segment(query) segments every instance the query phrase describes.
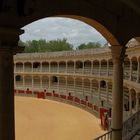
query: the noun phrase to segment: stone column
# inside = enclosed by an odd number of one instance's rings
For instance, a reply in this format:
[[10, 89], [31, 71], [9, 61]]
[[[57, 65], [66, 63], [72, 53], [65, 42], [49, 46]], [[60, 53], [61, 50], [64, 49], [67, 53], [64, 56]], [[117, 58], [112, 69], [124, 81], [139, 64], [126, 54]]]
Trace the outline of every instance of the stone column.
[[99, 76], [101, 76], [101, 61], [99, 61]]
[[34, 88], [34, 76], [32, 74], [32, 92]]
[[109, 60], [107, 60], [107, 71], [106, 75], [109, 76]]
[[25, 88], [25, 76], [23, 74], [23, 88]]
[[106, 81], [106, 97], [107, 107], [109, 107], [109, 92], [108, 81]]
[[40, 62], [40, 71], [42, 74], [42, 62]]
[[51, 87], [51, 76], [49, 76], [49, 87], [48, 87], [50, 91]]
[[136, 112], [140, 111], [139, 110], [139, 94], [140, 93], [136, 92]]
[[25, 63], [23, 63], [23, 72], [25, 72]]
[[41, 91], [43, 87], [42, 84], [42, 76], [40, 76], [40, 85]]
[[139, 83], [140, 73], [140, 63], [138, 58], [137, 72], [137, 83]]
[[84, 78], [82, 78], [82, 89], [83, 97], [85, 97], [84, 90]]
[[67, 94], [68, 92], [68, 78], [69, 77], [65, 76], [66, 83], [65, 84], [66, 90], [65, 88]]
[[68, 73], [68, 62], [66, 60], [66, 68], [65, 73]]
[[132, 115], [132, 95], [129, 89], [129, 114]]
[[91, 97], [92, 101], [93, 101], [92, 88], [92, 79], [90, 79], [90, 89]]
[[14, 76], [14, 89], [18, 88], [16, 86], [16, 76]]
[[14, 54], [18, 48], [11, 47], [5, 46], [0, 46], [0, 67], [1, 65], [0, 72], [0, 139], [3, 140], [15, 140], [15, 129], [14, 108], [14, 70], [13, 56]]
[[58, 93], [60, 89], [60, 77], [58, 75], [57, 79], [58, 77], [57, 89]]
[[76, 72], [76, 61], [74, 61], [74, 75]]
[[130, 60], [130, 75], [129, 79], [131, 82], [132, 78], [132, 60]]
[[58, 62], [57, 65], [58, 66], [57, 69], [57, 73], [59, 73], [59, 63], [61, 62]]
[[74, 76], [74, 97], [76, 94], [76, 78]]
[[111, 51], [113, 60], [113, 78], [112, 83], [113, 81], [112, 96], [112, 118], [111, 127], [113, 132], [112, 135], [112, 140], [122, 140], [122, 136], [123, 120], [123, 67], [122, 65], [124, 60], [125, 54], [125, 50], [126, 48], [122, 46], [112, 46], [110, 47]]
[[51, 62], [49, 62], [49, 74], [51, 71]]
[[34, 70], [33, 66], [34, 62], [32, 62], [31, 65], [31, 72], [34, 72]]
[[98, 81], [98, 104], [100, 107], [101, 103], [100, 105], [101, 100], [100, 93], [100, 81]]
[[91, 61], [91, 70], [90, 74], [92, 75], [93, 67], [93, 61]]
[[83, 60], [82, 65], [83, 65], [82, 74], [84, 74], [84, 68], [85, 70], [84, 66], [85, 68], [84, 64], [85, 62]]

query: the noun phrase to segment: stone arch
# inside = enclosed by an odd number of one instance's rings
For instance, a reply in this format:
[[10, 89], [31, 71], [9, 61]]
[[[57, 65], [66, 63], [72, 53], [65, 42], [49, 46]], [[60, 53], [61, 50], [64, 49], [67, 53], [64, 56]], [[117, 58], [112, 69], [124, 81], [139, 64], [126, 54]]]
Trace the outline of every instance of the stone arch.
[[83, 64], [82, 60], [77, 60], [75, 63], [75, 72], [78, 73], [78, 74], [83, 72]]
[[56, 73], [58, 69], [58, 62], [54, 61], [50, 62], [50, 72], [55, 72]]
[[49, 62], [43, 61], [42, 64], [42, 72], [49, 72]]
[[132, 66], [131, 71], [132, 69], [131, 74], [131, 80], [136, 82], [137, 78], [137, 72], [138, 64], [137, 57], [132, 57], [131, 60]]
[[128, 80], [130, 77], [130, 59], [127, 57], [125, 57], [124, 62], [124, 78]]
[[33, 63], [33, 72], [39, 72], [41, 67], [41, 63], [36, 61], [34, 62]]
[[108, 60], [109, 70], [109, 74], [108, 72], [109, 76], [111, 76], [113, 75], [113, 60], [111, 59]]
[[70, 73], [74, 73], [74, 61], [70, 60], [68, 61], [67, 62], [67, 72]]
[[129, 47], [135, 47], [139, 45], [140, 45], [140, 37], [136, 37], [131, 39], [127, 42], [126, 46]]
[[93, 67], [92, 74], [96, 74], [95, 75], [99, 74], [99, 60], [94, 60], [93, 63]]
[[132, 88], [131, 90], [130, 88], [130, 93], [128, 94], [131, 94], [132, 98], [132, 107], [134, 110], [136, 103], [136, 90]]
[[84, 74], [90, 74], [91, 72], [91, 62], [92, 64], [91, 60], [85, 60], [84, 63]]
[[124, 106], [124, 110], [127, 111], [129, 111], [129, 88], [127, 86], [123, 86], [123, 97], [124, 101], [123, 102]]
[[100, 87], [102, 88], [106, 88], [106, 81], [105, 80], [101, 80], [100, 83]]
[[60, 61], [59, 64], [59, 72], [61, 73], [65, 73], [66, 71], [66, 62], [64, 61]]
[[16, 62], [15, 64], [15, 68], [16, 72], [20, 71], [18, 72], [23, 71], [23, 67], [24, 63], [22, 62]]
[[106, 75], [107, 71], [107, 60], [103, 59], [104, 60], [101, 60], [100, 64], [101, 62], [101, 75]]
[[25, 62], [24, 65], [24, 71], [27, 72], [31, 72], [32, 70], [32, 63], [30, 62]]
[[[49, 15], [44, 15], [38, 16], [38, 17], [33, 19], [33, 20], [31, 20], [24, 24], [25, 25], [32, 23], [34, 19], [34, 21], [36, 21], [43, 18], [48, 17], [58, 17], [69, 18], [78, 20], [83, 22], [89, 25], [94, 28], [99, 32], [101, 33], [104, 38], [106, 38], [111, 45], [118, 45], [120, 44], [116, 37], [115, 36], [113, 32], [110, 32], [112, 31], [108, 29], [113, 26], [110, 26], [106, 28], [106, 24], [104, 27], [104, 21], [101, 17], [100, 20], [101, 21], [97, 21], [99, 20], [99, 17], [96, 18], [94, 14], [94, 19], [93, 17], [89, 17], [87, 14], [87, 16], [83, 13], [84, 14], [82, 17], [81, 13], [79, 16], [77, 13], [78, 11], [67, 13], [66, 11], [68, 11], [69, 7], [64, 13], [64, 11], [62, 11], [61, 15], [60, 13], [61, 9], [60, 8], [57, 12], [55, 11], [51, 11], [51, 14]], [[73, 10], [72, 8], [70, 11]], [[86, 11], [81, 10], [84, 12]], [[79, 11], [80, 13], [82, 12], [80, 11]], [[67, 3], [66, 4], [67, 6]], [[56, 13], [53, 13], [54, 12]], [[113, 23], [113, 20], [112, 21]]]

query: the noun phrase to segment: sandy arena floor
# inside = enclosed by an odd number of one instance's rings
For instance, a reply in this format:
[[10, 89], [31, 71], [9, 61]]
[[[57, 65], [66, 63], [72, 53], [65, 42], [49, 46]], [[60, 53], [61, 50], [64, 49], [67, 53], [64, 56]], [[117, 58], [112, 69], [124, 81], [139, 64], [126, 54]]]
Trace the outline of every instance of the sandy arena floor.
[[70, 105], [48, 100], [39, 99], [28, 97], [15, 97], [15, 104], [16, 132], [16, 140], [92, 140], [99, 135], [104, 133], [104, 132], [100, 127], [100, 120], [95, 117], [89, 113], [85, 111]]

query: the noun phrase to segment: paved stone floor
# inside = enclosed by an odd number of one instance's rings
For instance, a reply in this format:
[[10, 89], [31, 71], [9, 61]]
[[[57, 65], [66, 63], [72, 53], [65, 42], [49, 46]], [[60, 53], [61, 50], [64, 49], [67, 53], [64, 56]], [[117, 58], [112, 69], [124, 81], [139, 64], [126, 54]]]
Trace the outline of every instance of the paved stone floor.
[[70, 105], [53, 101], [29, 97], [15, 97], [15, 116], [16, 136], [16, 140], [92, 140], [96, 137], [104, 133], [105, 133], [100, 127], [100, 120], [89, 113], [83, 110]]

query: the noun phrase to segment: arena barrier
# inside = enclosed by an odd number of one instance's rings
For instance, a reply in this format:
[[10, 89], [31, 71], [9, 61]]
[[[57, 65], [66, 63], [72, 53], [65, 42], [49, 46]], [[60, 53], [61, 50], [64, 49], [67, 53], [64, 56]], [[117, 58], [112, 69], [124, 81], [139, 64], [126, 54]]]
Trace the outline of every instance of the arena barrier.
[[46, 90], [42, 91], [33, 91], [28, 88], [26, 90], [16, 89], [14, 90], [15, 94], [15, 95], [22, 96], [35, 97], [39, 99], [48, 99], [57, 101], [66, 103], [72, 105], [73, 105], [80, 108], [85, 110], [93, 114], [94, 116], [99, 117], [101, 118], [101, 127], [103, 124], [102, 119], [101, 115], [103, 111], [101, 111], [102, 109], [96, 105], [88, 101], [88, 99], [86, 96], [85, 100], [75, 96], [72, 96], [70, 92], [68, 95], [64, 95], [54, 92], [56, 91], [48, 92]]

